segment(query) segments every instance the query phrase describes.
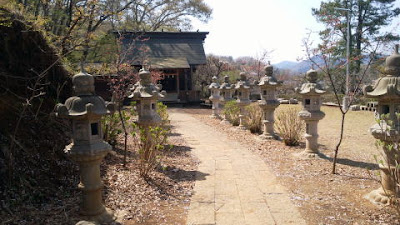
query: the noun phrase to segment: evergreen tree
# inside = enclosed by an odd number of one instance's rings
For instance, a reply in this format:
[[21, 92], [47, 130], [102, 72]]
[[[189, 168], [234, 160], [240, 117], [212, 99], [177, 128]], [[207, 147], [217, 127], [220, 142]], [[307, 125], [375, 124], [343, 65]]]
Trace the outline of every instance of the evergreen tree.
[[337, 32], [339, 39], [333, 50], [335, 56], [343, 58], [346, 54], [347, 22], [347, 12], [336, 8], [342, 8], [349, 9], [349, 16], [351, 21], [350, 26], [350, 55], [354, 62], [351, 69], [354, 74], [359, 73], [361, 68], [362, 56], [368, 54], [368, 48], [374, 43], [378, 41], [388, 41], [399, 40], [400, 38], [397, 34], [390, 33], [382, 33], [380, 29], [390, 24], [392, 19], [400, 14], [400, 8], [395, 8], [394, 5], [395, 0], [330, 0], [326, 2], [321, 2], [320, 9], [314, 8], [312, 9], [312, 13], [316, 18], [317, 20], [325, 25], [325, 30], [321, 31], [320, 34], [321, 39], [326, 42], [329, 35], [333, 32]]

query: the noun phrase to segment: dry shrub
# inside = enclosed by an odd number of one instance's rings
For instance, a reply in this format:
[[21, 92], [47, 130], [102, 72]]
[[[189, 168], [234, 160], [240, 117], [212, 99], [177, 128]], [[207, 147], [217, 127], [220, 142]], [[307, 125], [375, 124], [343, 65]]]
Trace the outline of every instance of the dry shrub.
[[167, 106], [160, 102], [157, 102], [157, 112], [160, 116], [162, 121], [159, 125], [151, 126], [147, 126], [141, 127], [134, 123], [131, 124], [132, 130], [131, 134], [134, 139], [135, 147], [138, 153], [139, 159], [139, 174], [144, 178], [149, 180], [150, 172], [156, 168], [164, 154], [171, 147], [167, 145], [167, 138], [170, 131], [170, 127], [169, 116], [167, 110]]
[[155, 126], [143, 127], [136, 126], [136, 132], [132, 132], [132, 134], [135, 139], [136, 143], [135, 143], [139, 158], [138, 163], [139, 161], [139, 173], [143, 178], [148, 179], [150, 174], [150, 171], [154, 170], [159, 163], [160, 158], [162, 157], [166, 149], [165, 148], [166, 146], [162, 144], [165, 143], [167, 134], [167, 130], [166, 130], [159, 126]]
[[246, 127], [253, 133], [261, 133], [262, 129], [261, 127], [262, 117], [262, 111], [259, 106], [258, 103], [251, 103], [250, 105], [245, 108], [245, 109], [247, 113]]
[[224, 108], [222, 112], [226, 117], [229, 122], [234, 126], [238, 126], [239, 124], [239, 119], [240, 109], [237, 104], [235, 100], [233, 100], [225, 103]]
[[288, 107], [282, 107], [278, 109], [276, 113], [275, 124], [275, 129], [279, 134], [285, 144], [289, 146], [298, 146], [302, 135], [304, 131], [304, 123], [298, 116], [299, 111], [298, 107], [294, 106], [290, 106]]

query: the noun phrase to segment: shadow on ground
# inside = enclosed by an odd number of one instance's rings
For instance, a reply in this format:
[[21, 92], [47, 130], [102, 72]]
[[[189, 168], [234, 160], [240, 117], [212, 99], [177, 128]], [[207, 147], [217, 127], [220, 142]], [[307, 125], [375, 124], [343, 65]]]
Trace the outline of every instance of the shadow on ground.
[[[378, 170], [379, 168], [378, 164], [359, 161], [355, 161], [350, 159], [342, 158], [337, 158], [337, 163], [339, 164], [346, 165], [348, 166], [361, 168], [371, 170]], [[333, 158], [326, 155], [322, 153], [318, 153], [319, 157], [322, 159], [329, 160], [327, 161], [333, 162]]]
[[170, 137], [177, 136], [181, 136], [181, 134], [179, 133], [169, 133], [168, 136]]
[[188, 171], [181, 169], [173, 167], [169, 167], [166, 169], [158, 171], [164, 174], [170, 178], [178, 182], [185, 181], [192, 181], [205, 180], [207, 175], [210, 175], [208, 173], [204, 173], [194, 170], [190, 170]]

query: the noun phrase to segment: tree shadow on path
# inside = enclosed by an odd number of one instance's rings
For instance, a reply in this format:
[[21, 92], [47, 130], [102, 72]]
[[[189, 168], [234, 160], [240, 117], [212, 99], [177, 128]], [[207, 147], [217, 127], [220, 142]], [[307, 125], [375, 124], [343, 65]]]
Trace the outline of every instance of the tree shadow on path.
[[[204, 180], [207, 178], [204, 178], [210, 174], [200, 172], [195, 170], [185, 170], [181, 168], [175, 167], [174, 165], [170, 165], [166, 168], [158, 167], [157, 170], [172, 179], [178, 182], [185, 181], [189, 181]], [[184, 155], [191, 151], [192, 149], [191, 147], [183, 145], [178, 145], [174, 146], [166, 153], [167, 157], [172, 158], [176, 156], [183, 155]]]
[[158, 171], [168, 176], [171, 179], [177, 181], [175, 182], [188, 181], [194, 181], [205, 180], [207, 175], [208, 176], [211, 174], [201, 172], [196, 170], [188, 170], [188, 171], [181, 169], [173, 167], [170, 167], [166, 170], [162, 170]]

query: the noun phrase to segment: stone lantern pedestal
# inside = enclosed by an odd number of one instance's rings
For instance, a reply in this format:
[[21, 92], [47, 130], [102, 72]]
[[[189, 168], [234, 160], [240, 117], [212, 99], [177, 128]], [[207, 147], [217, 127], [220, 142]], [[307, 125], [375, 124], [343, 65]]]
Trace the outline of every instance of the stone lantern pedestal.
[[219, 112], [220, 110], [219, 105], [221, 96], [220, 95], [220, 89], [219, 91], [220, 86], [217, 80], [217, 78], [218, 77], [214, 76], [212, 78], [212, 82], [208, 87], [211, 92], [211, 96], [209, 98], [211, 102], [212, 100], [212, 113], [211, 118], [220, 118]]
[[307, 158], [310, 158], [318, 156], [318, 122], [325, 117], [325, 113], [320, 110], [322, 104], [321, 95], [325, 94], [325, 92], [322, 88], [317, 82], [317, 72], [314, 70], [309, 70], [306, 75], [306, 78], [308, 82], [303, 84], [301, 88], [296, 90], [303, 99], [302, 103], [303, 109], [298, 113], [299, 118], [305, 121], [306, 125], [306, 132], [304, 136], [306, 139], [306, 149], [296, 156]]
[[[399, 184], [400, 180], [396, 181], [395, 177], [400, 177], [400, 170], [395, 166], [400, 164], [400, 151], [399, 147], [400, 137], [400, 124], [398, 116], [400, 112], [400, 55], [398, 51], [398, 45], [396, 45], [396, 50], [392, 55], [386, 58], [384, 73], [385, 76], [379, 78], [374, 86], [366, 86], [363, 90], [365, 97], [377, 99], [378, 103], [376, 113], [376, 118], [381, 120], [379, 124], [374, 125], [369, 129], [374, 138], [375, 138], [383, 143], [382, 148], [383, 163], [379, 164], [381, 172], [381, 187], [371, 192], [367, 195], [365, 197], [375, 204], [386, 205], [391, 204], [393, 200], [398, 199], [400, 195]], [[392, 149], [387, 148], [389, 145], [393, 145]]]
[[251, 101], [250, 100], [250, 87], [248, 84], [245, 72], [241, 72], [240, 75], [240, 79], [235, 85], [235, 89], [237, 92], [237, 99], [236, 101], [240, 109], [239, 120], [239, 124], [238, 129], [245, 130], [246, 128], [244, 124], [244, 119], [247, 113], [246, 112], [245, 107], [249, 105]]
[[268, 65], [264, 68], [265, 72], [265, 76], [261, 78], [259, 83], [261, 100], [258, 101], [260, 107], [263, 113], [263, 117], [262, 121], [263, 127], [263, 134], [259, 135], [261, 139], [279, 139], [279, 137], [274, 131], [274, 112], [276, 108], [280, 105], [279, 101], [276, 98], [276, 88], [282, 85], [282, 81], [277, 81], [273, 74], [273, 67], [270, 65]]
[[84, 73], [79, 73], [72, 77], [73, 86], [76, 96], [71, 97], [66, 100], [65, 104], [58, 104], [56, 107], [56, 116], [72, 120], [72, 126], [73, 140], [71, 144], [65, 147], [65, 151], [69, 158], [78, 164], [80, 169], [80, 183], [78, 187], [82, 190], [82, 200], [80, 209], [80, 213], [85, 216], [85, 220], [94, 221], [101, 223], [109, 223], [115, 219], [112, 212], [106, 209], [102, 202], [102, 188], [103, 186], [100, 175], [100, 164], [102, 160], [111, 149], [111, 146], [102, 139], [103, 135], [101, 124], [101, 117], [105, 115], [113, 113], [115, 107], [112, 103], [107, 103], [100, 97], [94, 94], [94, 78], [90, 74]]
[[[224, 78], [224, 83], [221, 84], [220, 89], [221, 99], [221, 103], [225, 108], [225, 104], [228, 102], [233, 100], [232, 96], [234, 91], [233, 87], [234, 86], [229, 83], [229, 78], [230, 77], [226, 76]], [[230, 124], [230, 123], [227, 118], [226, 114], [224, 114], [223, 119], [221, 122], [221, 124]]]

